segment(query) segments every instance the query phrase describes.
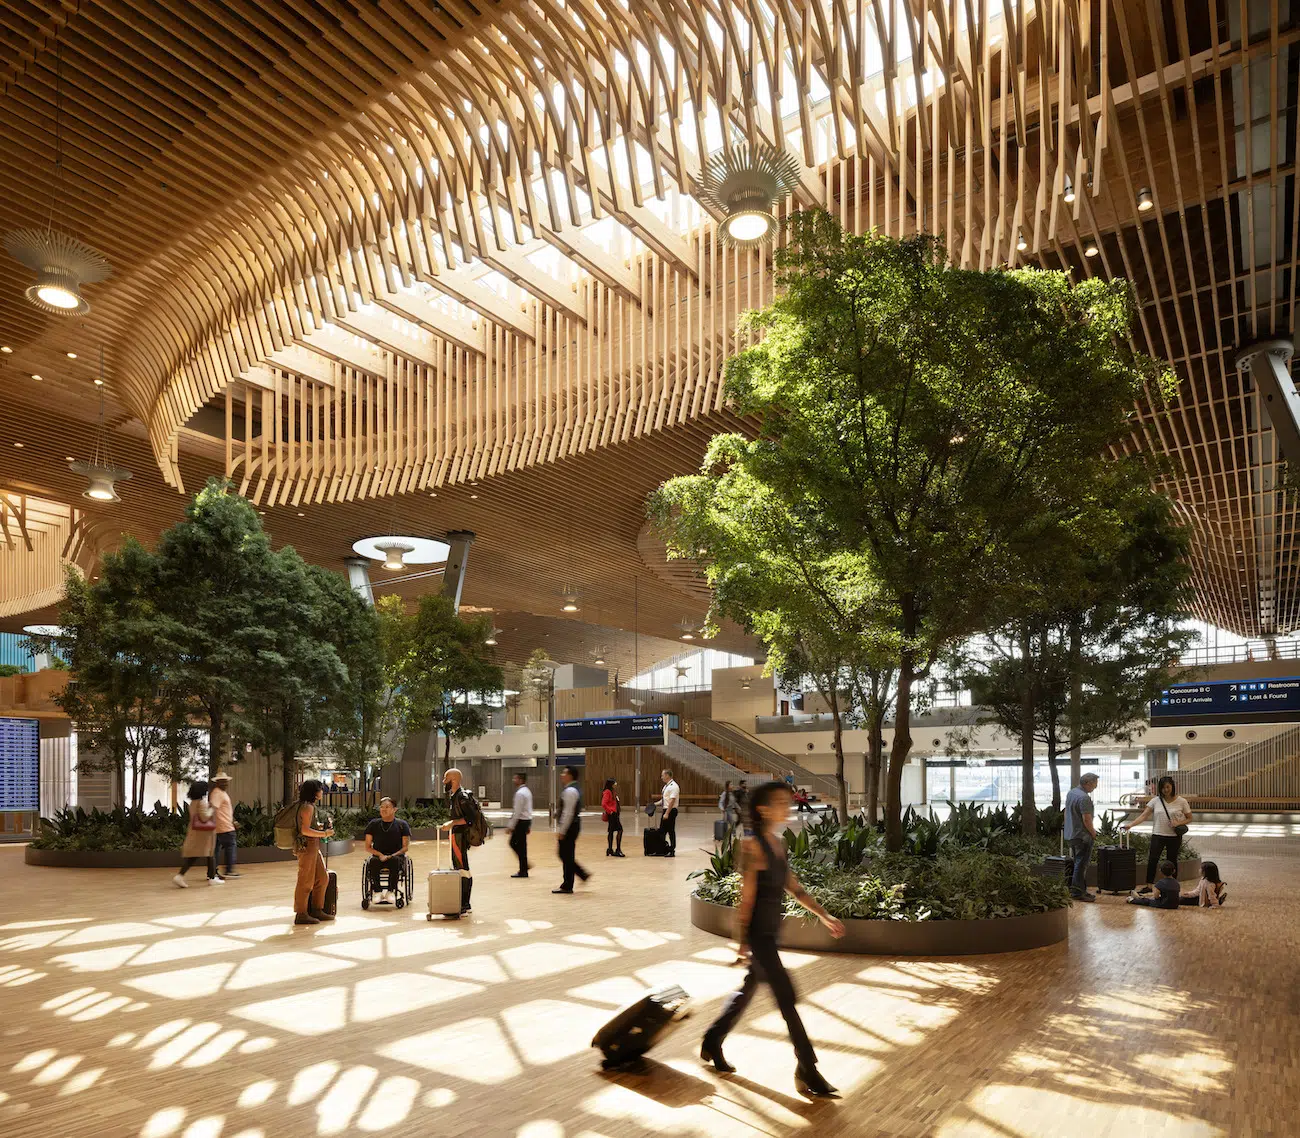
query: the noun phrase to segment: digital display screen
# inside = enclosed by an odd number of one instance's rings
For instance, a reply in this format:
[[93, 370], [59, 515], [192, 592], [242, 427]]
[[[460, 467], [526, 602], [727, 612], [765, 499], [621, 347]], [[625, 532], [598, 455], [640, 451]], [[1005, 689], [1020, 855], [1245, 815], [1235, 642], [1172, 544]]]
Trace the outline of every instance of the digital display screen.
[[1153, 727], [1214, 722], [1277, 722], [1300, 721], [1300, 676], [1278, 678], [1205, 682], [1174, 685], [1162, 691], [1159, 698], [1150, 704], [1150, 721]]
[[661, 745], [665, 742], [665, 730], [664, 715], [617, 716], [563, 720], [556, 720], [556, 741], [558, 747], [595, 747]]
[[39, 723], [37, 719], [0, 718], [0, 811], [39, 812]]

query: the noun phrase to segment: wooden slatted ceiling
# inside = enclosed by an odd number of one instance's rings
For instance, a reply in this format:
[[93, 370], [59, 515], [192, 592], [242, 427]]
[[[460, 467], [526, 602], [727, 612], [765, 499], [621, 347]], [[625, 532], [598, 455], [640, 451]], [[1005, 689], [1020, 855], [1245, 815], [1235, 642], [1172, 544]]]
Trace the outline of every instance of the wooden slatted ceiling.
[[[17, 298], [23, 282], [11, 264], [0, 270], [0, 339], [18, 349], [0, 371], [7, 385], [34, 371], [69, 418], [91, 416], [83, 362], [105, 342], [115, 405], [141, 425], [165, 482], [179, 487], [186, 455], [223, 464], [250, 495], [279, 509], [496, 482], [582, 455], [617, 470], [619, 450], [656, 434], [665, 454], [720, 410], [720, 377], [738, 312], [771, 296], [770, 262], [720, 250], [690, 194], [703, 157], [736, 136], [783, 146], [800, 162], [798, 202], [828, 204], [850, 228], [942, 232], [959, 262], [984, 267], [1028, 261], [1133, 279], [1141, 304], [1138, 344], [1172, 361], [1185, 383], [1174, 405], [1139, 407], [1131, 446], [1172, 458], [1164, 484], [1194, 529], [1193, 567], [1201, 616], [1246, 634], [1286, 631], [1297, 624], [1292, 505], [1277, 482], [1271, 432], [1231, 363], [1237, 343], [1294, 326], [1299, 196], [1294, 191], [1297, 30], [1285, 5], [1217, 0], [1158, 7], [1138, 0], [796, 0], [665, 0], [351, 5], [89, 1], [12, 6], [4, 15], [0, 225], [27, 224], [41, 216], [53, 100], [53, 43], [61, 44], [67, 95], [66, 224], [113, 259], [118, 275], [91, 291], [96, 311], [83, 323], [42, 321]], [[190, 430], [216, 413], [219, 446]], [[1135, 208], [1141, 187], [1155, 195], [1150, 215]], [[1100, 257], [1080, 255], [1097, 234]]]

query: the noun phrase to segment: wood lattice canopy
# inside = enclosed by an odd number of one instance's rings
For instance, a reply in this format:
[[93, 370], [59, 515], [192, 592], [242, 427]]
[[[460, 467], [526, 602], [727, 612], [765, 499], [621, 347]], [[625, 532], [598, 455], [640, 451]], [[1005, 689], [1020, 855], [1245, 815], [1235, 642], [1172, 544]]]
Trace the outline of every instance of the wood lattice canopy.
[[223, 471], [264, 511], [274, 534], [320, 562], [338, 565], [355, 538], [377, 530], [479, 533], [465, 599], [498, 611], [557, 615], [561, 582], [576, 576], [604, 622], [674, 639], [677, 624], [702, 616], [704, 600], [642, 533], [641, 499], [661, 477], [695, 468], [710, 433], [736, 425], [722, 401], [722, 364], [740, 343], [737, 314], [772, 297], [770, 256], [721, 246], [697, 192], [704, 162], [741, 140], [789, 153], [800, 175], [788, 208], [823, 204], [852, 229], [942, 233], [959, 263], [985, 267], [1026, 262], [1132, 279], [1141, 305], [1138, 345], [1172, 362], [1184, 382], [1176, 402], [1138, 407], [1130, 445], [1169, 457], [1164, 486], [1194, 531], [1192, 563], [1201, 617], [1250, 636], [1296, 628], [1295, 516], [1260, 399], [1232, 364], [1238, 345], [1294, 328], [1297, 250], [1296, 142], [1300, 31], [1288, 3], [1107, 0], [399, 0], [227, 0], [22, 0], [0, 15], [0, 229], [44, 224], [50, 215], [56, 104], [62, 103], [62, 182], [55, 222], [105, 254], [114, 276], [85, 290], [94, 311], [77, 321], [43, 315], [23, 301], [26, 269], [0, 259], [1, 488], [81, 505], [67, 457], [84, 457], [94, 433], [93, 361], [103, 345], [117, 454], [137, 475], [111, 512], [95, 507], [98, 534], [124, 528], [148, 538], [180, 513], [180, 491]]

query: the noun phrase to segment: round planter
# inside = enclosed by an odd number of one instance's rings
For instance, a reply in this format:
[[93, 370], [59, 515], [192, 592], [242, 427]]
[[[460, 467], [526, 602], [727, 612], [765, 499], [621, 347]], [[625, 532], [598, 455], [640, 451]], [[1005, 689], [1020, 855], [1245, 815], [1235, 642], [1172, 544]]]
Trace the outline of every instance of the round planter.
[[[837, 941], [817, 920], [783, 918], [778, 942], [781, 947], [798, 950], [890, 956], [949, 956], [998, 953], [1037, 948], [1065, 941], [1068, 936], [1068, 909], [1064, 908], [1025, 916], [977, 920], [896, 921], [880, 920], [845, 920], [846, 935]], [[729, 938], [734, 936], [734, 908], [711, 903], [691, 895], [691, 922], [699, 929]]]
[[[25, 851], [25, 862], [30, 865], [65, 868], [169, 868], [178, 866], [180, 861], [179, 850], [119, 850], [95, 851], [44, 850], [28, 845]], [[237, 847], [237, 864], [255, 864], [294, 861], [293, 852], [271, 847]], [[324, 853], [331, 857], [345, 855], [352, 851], [354, 843], [351, 839], [327, 842]]]

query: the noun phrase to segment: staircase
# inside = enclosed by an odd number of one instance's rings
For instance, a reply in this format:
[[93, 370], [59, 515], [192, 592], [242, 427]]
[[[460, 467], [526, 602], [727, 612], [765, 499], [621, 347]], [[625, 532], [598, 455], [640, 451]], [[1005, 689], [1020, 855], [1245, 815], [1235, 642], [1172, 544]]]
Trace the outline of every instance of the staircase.
[[706, 780], [715, 784], [720, 792], [726, 781], [737, 782], [747, 776], [747, 772], [672, 732], [668, 732], [664, 746], [656, 746], [652, 749], [668, 758], [670, 766], [685, 767]]
[[684, 722], [682, 732], [698, 749], [702, 749], [743, 772], [739, 777], [783, 780], [788, 772], [793, 771], [797, 785], [808, 789], [824, 801], [833, 804], [838, 803], [838, 786], [834, 778], [815, 774], [743, 730], [728, 722], [701, 717]]
[[1265, 739], [1232, 745], [1214, 753], [1203, 765], [1193, 769], [1153, 772], [1157, 779], [1167, 774], [1174, 779], [1180, 794], [1190, 797], [1223, 800], [1238, 804], [1255, 803], [1275, 809], [1283, 801], [1300, 802], [1300, 726], [1289, 728]]

